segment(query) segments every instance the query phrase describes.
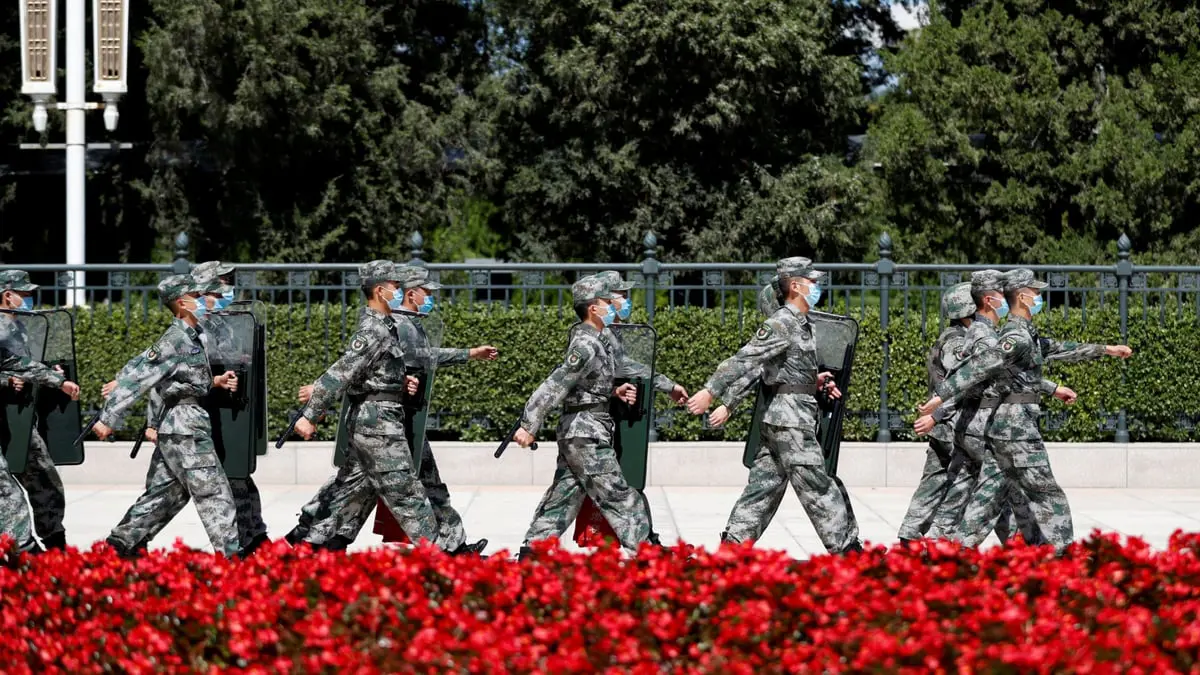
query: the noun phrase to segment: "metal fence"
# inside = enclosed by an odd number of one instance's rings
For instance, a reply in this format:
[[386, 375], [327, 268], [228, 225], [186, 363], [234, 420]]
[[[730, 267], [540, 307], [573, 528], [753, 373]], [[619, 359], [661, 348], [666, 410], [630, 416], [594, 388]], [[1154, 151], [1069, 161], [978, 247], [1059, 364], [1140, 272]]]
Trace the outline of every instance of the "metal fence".
[[[725, 320], [741, 322], [755, 309], [758, 291], [775, 272], [774, 263], [664, 263], [657, 258], [657, 241], [652, 232], [644, 235], [641, 261], [622, 263], [517, 263], [493, 261], [442, 263], [424, 261], [423, 237], [413, 232], [409, 263], [424, 265], [443, 286], [440, 302], [479, 304], [496, 303], [512, 307], [553, 306], [570, 313], [570, 285], [581, 276], [611, 268], [639, 282], [633, 294], [653, 323], [656, 311], [680, 307], [701, 307], [717, 310]], [[1121, 338], [1126, 340], [1130, 321], [1163, 321], [1168, 314], [1200, 316], [1200, 266], [1140, 266], [1132, 263], [1130, 240], [1123, 235], [1117, 242], [1118, 255], [1111, 265], [1027, 265], [1049, 282], [1044, 297], [1053, 309], [1079, 308], [1086, 323], [1089, 313], [1115, 307], [1119, 317]], [[968, 279], [972, 271], [989, 268], [1004, 270], [1023, 265], [971, 265], [907, 264], [893, 260], [891, 239], [885, 232], [878, 240], [878, 260], [869, 263], [819, 262], [818, 268], [829, 273], [824, 310], [859, 317], [875, 316], [885, 336], [892, 321], [918, 322], [921, 330], [940, 326], [940, 295], [946, 288]], [[62, 305], [72, 298], [95, 306], [155, 307], [155, 286], [162, 277], [190, 270], [187, 234], [176, 236], [175, 262], [168, 264], [21, 265], [41, 287], [35, 300], [38, 305]], [[281, 305], [359, 304], [360, 286], [356, 264], [237, 263], [236, 285], [241, 296]], [[888, 442], [898, 414], [889, 409], [887, 393], [889, 363], [888, 344], [884, 338], [877, 441]], [[1126, 415], [1122, 409], [1114, 422], [1116, 442], [1128, 442]], [[81, 288], [75, 284], [75, 272], [86, 272], [88, 282]]]

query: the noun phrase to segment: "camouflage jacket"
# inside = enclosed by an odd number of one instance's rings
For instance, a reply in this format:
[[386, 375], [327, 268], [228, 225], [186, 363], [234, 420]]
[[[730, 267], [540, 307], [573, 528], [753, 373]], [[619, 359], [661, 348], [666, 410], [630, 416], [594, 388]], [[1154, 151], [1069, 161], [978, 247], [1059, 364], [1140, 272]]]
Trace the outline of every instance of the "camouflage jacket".
[[[351, 396], [376, 393], [390, 393], [403, 394], [406, 390], [404, 350], [397, 337], [395, 319], [368, 307], [360, 316], [358, 325], [343, 355], [314, 382], [312, 396], [301, 413], [310, 421], [315, 421], [345, 394]], [[404, 414], [401, 402], [379, 401], [366, 401], [357, 406], [348, 421], [348, 427], [351, 433], [388, 436], [403, 435]]]
[[[520, 426], [533, 435], [538, 433], [549, 414], [565, 404], [558, 428], [558, 438], [594, 438], [603, 443], [611, 442], [613, 427], [612, 419], [608, 412], [608, 404], [613, 391], [616, 368], [614, 354], [601, 339], [600, 332], [590, 325], [582, 324], [571, 330], [571, 339], [564, 360], [533, 393], [525, 406]], [[571, 411], [573, 407], [593, 406], [597, 410]]]
[[[710, 392], [732, 409], [760, 381], [766, 387], [781, 385], [815, 385], [819, 366], [815, 339], [806, 315], [790, 304], [785, 304], [761, 325], [753, 339], [734, 355], [720, 364], [705, 386]], [[818, 412], [816, 399], [810, 394], [785, 393], [772, 396], [762, 422], [781, 427], [809, 427], [815, 425]]]
[[151, 347], [128, 362], [116, 376], [116, 387], [107, 400], [100, 416], [100, 422], [111, 428], [118, 428], [131, 407], [142, 396], [153, 389], [159, 402], [158, 408], [148, 412], [148, 416], [161, 418], [158, 426], [159, 434], [187, 436], [193, 435], [198, 431], [210, 431], [211, 425], [208, 415], [198, 400], [210, 390], [212, 380], [211, 369], [201, 341], [202, 328], [191, 328], [180, 319], [175, 319], [161, 338]]
[[[927, 365], [930, 393], [945, 379], [945, 375], [953, 372], [959, 365], [963, 346], [969, 329], [960, 325], [951, 325], [941, 332], [930, 351]], [[947, 443], [953, 442], [955, 419], [957, 415], [957, 407], [955, 402], [941, 406], [933, 415], [936, 424], [929, 434], [931, 438]]]
[[[235, 335], [229, 323], [221, 315], [207, 314], [199, 321], [201, 328], [199, 338], [209, 360], [210, 370], [218, 366], [222, 368], [232, 368], [249, 365], [252, 356], [246, 345], [235, 342]], [[164, 411], [164, 403], [162, 395], [157, 388], [149, 391], [146, 416], [148, 428], [157, 429], [161, 424]], [[253, 341], [253, 335], [248, 338]]]
[[[611, 327], [607, 327], [601, 334], [601, 339], [609, 345], [613, 354], [617, 378], [644, 378], [649, 376], [652, 370], [652, 364], [645, 364], [631, 357], [627, 352], [618, 335]], [[671, 379], [660, 373], [654, 373], [653, 384], [655, 390], [669, 394], [673, 391], [676, 385]]]
[[[1039, 337], [1036, 326], [1024, 317], [1012, 316], [1000, 333], [998, 350], [1003, 354], [1008, 365], [1008, 377], [1004, 378], [1007, 386], [1000, 394], [1010, 393], [1015, 394], [1030, 393], [1053, 394], [1058, 385], [1041, 377], [1045, 361], [1059, 361], [1067, 363], [1076, 363], [1101, 358], [1105, 353], [1105, 345], [1060, 341]], [[1002, 403], [996, 409], [987, 432], [988, 437], [1006, 440], [1038, 440], [1042, 437], [1037, 423], [1041, 407], [1040, 403]]]
[[64, 376], [52, 369], [37, 361], [9, 350], [6, 345], [0, 343], [0, 387], [9, 387], [9, 377], [16, 377], [40, 385], [56, 388], [60, 388], [65, 380]]
[[429, 372], [431, 364], [434, 370], [439, 366], [461, 364], [469, 362], [469, 348], [445, 348], [432, 346], [418, 314], [403, 311], [393, 314], [397, 337], [404, 351], [406, 366], [411, 369], [417, 369], [423, 372]]
[[7, 314], [0, 314], [0, 347], [17, 356], [28, 357], [32, 356], [28, 347], [28, 332], [23, 324]]

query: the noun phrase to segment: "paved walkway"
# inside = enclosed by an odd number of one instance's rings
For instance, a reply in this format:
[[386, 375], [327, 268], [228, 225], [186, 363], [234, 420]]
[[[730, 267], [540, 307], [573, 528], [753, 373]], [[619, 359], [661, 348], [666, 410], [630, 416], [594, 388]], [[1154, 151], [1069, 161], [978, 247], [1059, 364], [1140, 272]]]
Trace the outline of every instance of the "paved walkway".
[[[1068, 489], [1077, 538], [1084, 538], [1094, 529], [1142, 537], [1155, 547], [1164, 548], [1173, 530], [1200, 531], [1200, 490], [1094, 489]], [[517, 549], [544, 488], [529, 486], [452, 487], [453, 503], [463, 516], [469, 540], [485, 537], [489, 539], [488, 553]], [[681, 539], [710, 548], [719, 544], [719, 534], [741, 489], [727, 487], [651, 487], [647, 492], [652, 508], [655, 527], [665, 543]], [[109, 486], [70, 486], [67, 494], [66, 528], [70, 545], [85, 547], [103, 539], [137, 497], [141, 490]], [[889, 545], [896, 541], [896, 532], [907, 508], [912, 488], [858, 488], [850, 491], [864, 540]], [[760, 546], [786, 550], [798, 559], [824, 550], [794, 494], [789, 493]], [[283, 537], [295, 524], [299, 509], [320, 487], [316, 486], [272, 486], [262, 488], [264, 514], [272, 539]], [[152, 543], [152, 548], [169, 548], [178, 537], [190, 546], [212, 550], [194, 508], [189, 505]], [[380, 540], [368, 523], [352, 550], [379, 546]], [[996, 544], [994, 534], [985, 546]]]

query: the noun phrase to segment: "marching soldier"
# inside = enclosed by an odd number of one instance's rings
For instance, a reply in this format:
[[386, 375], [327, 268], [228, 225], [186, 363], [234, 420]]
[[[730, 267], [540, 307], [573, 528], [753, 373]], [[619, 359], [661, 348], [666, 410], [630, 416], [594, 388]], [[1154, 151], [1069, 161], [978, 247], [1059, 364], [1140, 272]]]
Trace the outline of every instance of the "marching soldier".
[[616, 360], [600, 335], [617, 318], [614, 297], [604, 282], [594, 276], [579, 279], [572, 287], [574, 309], [581, 323], [572, 330], [570, 343], [564, 361], [535, 391], [526, 404], [519, 428], [512, 438], [522, 447], [530, 447], [549, 413], [564, 405], [557, 432], [558, 456], [554, 479], [535, 511], [540, 516], [531, 523], [520, 551], [521, 558], [530, 554], [530, 543], [560, 535], [580, 511], [585, 494], [597, 505], [624, 548], [634, 551], [649, 537], [649, 512], [643, 500], [626, 482], [613, 447], [614, 424], [608, 403], [613, 395], [631, 404], [636, 402], [636, 387], [630, 383], [614, 389]]
[[361, 509], [381, 498], [413, 543], [425, 539], [445, 550], [450, 550], [445, 538], [440, 535], [436, 516], [413, 465], [413, 459], [405, 434], [405, 414], [403, 406], [406, 392], [415, 393], [416, 379], [405, 375], [405, 351], [396, 334], [396, 319], [392, 314], [401, 309], [404, 299], [401, 274], [393, 262], [378, 260], [361, 266], [360, 276], [368, 302], [344, 355], [315, 382], [311, 395], [295, 425], [296, 433], [308, 440], [314, 435], [316, 421], [345, 392], [349, 392], [349, 443], [346, 460], [331, 483], [327, 483], [318, 494], [318, 519], [327, 518], [342, 508]]
[[[29, 503], [32, 508], [34, 528], [45, 549], [65, 548], [66, 540], [63, 522], [65, 511], [65, 491], [46, 442], [35, 418], [30, 439], [26, 468], [15, 476], [28, 495]], [[30, 282], [28, 273], [18, 270], [7, 270], [0, 273], [0, 307], [33, 311], [33, 292], [39, 287]], [[19, 356], [31, 356], [24, 346], [26, 339], [19, 323], [0, 315], [0, 343]], [[8, 386], [18, 391], [26, 385], [20, 377], [0, 377], [0, 387]], [[0, 405], [0, 426], [5, 426], [4, 408]], [[61, 368], [55, 367], [56, 371], [61, 375]]]
[[201, 400], [214, 386], [232, 389], [237, 385], [226, 374], [213, 378], [201, 337], [203, 330], [197, 321], [208, 310], [202, 297], [211, 287], [198, 284], [190, 275], [173, 275], [157, 285], [161, 301], [176, 317], [162, 337], [154, 345], [128, 362], [116, 377], [116, 384], [94, 426], [95, 435], [102, 440], [109, 437], [138, 398], [153, 390], [157, 403], [148, 414], [158, 419], [156, 445], [147, 474], [145, 490], [106, 540], [123, 557], [133, 557], [193, 499], [214, 550], [231, 557], [239, 551], [233, 494], [213, 444], [211, 422]]
[[1042, 395], [1051, 393], [1071, 404], [1075, 399], [1074, 392], [1041, 378], [1045, 360], [1051, 359], [1070, 363], [1096, 359], [1106, 355], [1127, 359], [1133, 352], [1126, 346], [1110, 346], [1056, 341], [1040, 337], [1030, 318], [1043, 307], [1041, 293], [1047, 284], [1036, 280], [1031, 269], [1015, 269], [1003, 275], [1000, 307], [1011, 307], [1011, 317], [998, 338], [985, 349], [976, 352], [936, 389], [936, 395], [920, 407], [921, 414], [930, 414], [945, 402], [954, 402], [968, 390], [994, 380], [1000, 399], [986, 429], [987, 444], [996, 462], [995, 469], [986, 466], [960, 524], [961, 542], [966, 546], [978, 546], [993, 527], [1012, 484], [1027, 495], [1042, 534], [1060, 553], [1073, 541], [1073, 525], [1066, 497], [1053, 475], [1037, 423]]
[[826, 474], [821, 448], [817, 439], [818, 390], [836, 398], [841, 395], [828, 372], [818, 373], [817, 348], [806, 314], [822, 297], [819, 282], [825, 274], [814, 269], [809, 258], [793, 257], [778, 261], [779, 286], [785, 293], [785, 304], [761, 325], [754, 338], [732, 357], [721, 364], [705, 386], [688, 403], [689, 412], [702, 415], [717, 397], [723, 402], [709, 417], [715, 427], [727, 421], [731, 409], [761, 380], [769, 399], [762, 423], [762, 443], [750, 472], [748, 484], [732, 510], [721, 541], [739, 543], [759, 539], [777, 510], [790, 481], [828, 552], [862, 551], [857, 524], [841, 481]]

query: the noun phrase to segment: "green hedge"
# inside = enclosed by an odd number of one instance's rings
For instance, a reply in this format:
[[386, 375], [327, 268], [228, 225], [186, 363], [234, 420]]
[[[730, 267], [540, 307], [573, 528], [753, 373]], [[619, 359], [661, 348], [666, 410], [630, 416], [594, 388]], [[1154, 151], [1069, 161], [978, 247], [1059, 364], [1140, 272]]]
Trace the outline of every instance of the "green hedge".
[[[1191, 433], [1179, 424], [1180, 416], [1200, 413], [1200, 371], [1190, 356], [1200, 352], [1200, 338], [1194, 315], [1160, 317], [1154, 311], [1147, 320], [1130, 320], [1130, 342], [1137, 353], [1127, 364], [1108, 358], [1088, 364], [1050, 367], [1048, 376], [1077, 390], [1081, 400], [1069, 409], [1053, 401], [1050, 412], [1071, 411], [1062, 428], [1046, 430], [1047, 440], [1092, 441], [1112, 439], [1112, 431], [1102, 431], [1103, 411], [1114, 412], [1126, 404], [1133, 440], [1185, 440]], [[475, 362], [442, 370], [435, 383], [434, 408], [442, 413], [435, 439], [495, 440], [516, 417], [528, 395], [561, 357], [571, 319], [556, 309], [442, 306], [440, 310], [446, 323], [447, 346], [496, 345], [502, 354], [496, 363]], [[279, 433], [299, 386], [314, 380], [339, 354], [359, 309], [324, 305], [271, 307], [268, 335], [271, 434]], [[655, 325], [659, 335], [658, 368], [694, 392], [722, 359], [733, 353], [754, 330], [760, 317], [750, 314], [742, 324], [731, 318], [725, 322], [718, 311], [689, 308], [658, 312]], [[85, 409], [98, 408], [100, 385], [112, 377], [125, 361], [152, 343], [170, 320], [164, 310], [134, 308], [128, 317], [123, 309], [102, 307], [81, 312], [75, 320]], [[904, 411], [905, 428], [892, 433], [895, 440], [910, 440], [914, 406], [926, 398], [925, 352], [936, 331], [932, 325], [923, 333], [918, 316], [894, 317], [890, 327], [889, 408]], [[849, 402], [850, 411], [878, 411], [882, 342], [877, 312], [868, 311], [860, 318], [860, 338]], [[1105, 343], [1118, 342], [1116, 311], [1092, 309], [1085, 324], [1080, 310], [1048, 312], [1037, 319], [1044, 335]], [[743, 439], [749, 416], [745, 409], [722, 431], [705, 430], [699, 418], [692, 417], [660, 397], [659, 412], [673, 417], [659, 432], [661, 440]], [[846, 421], [846, 440], [873, 440], [876, 432], [857, 418]], [[320, 427], [320, 439], [332, 438], [332, 424]], [[140, 428], [140, 419], [130, 418], [129, 427]]]

